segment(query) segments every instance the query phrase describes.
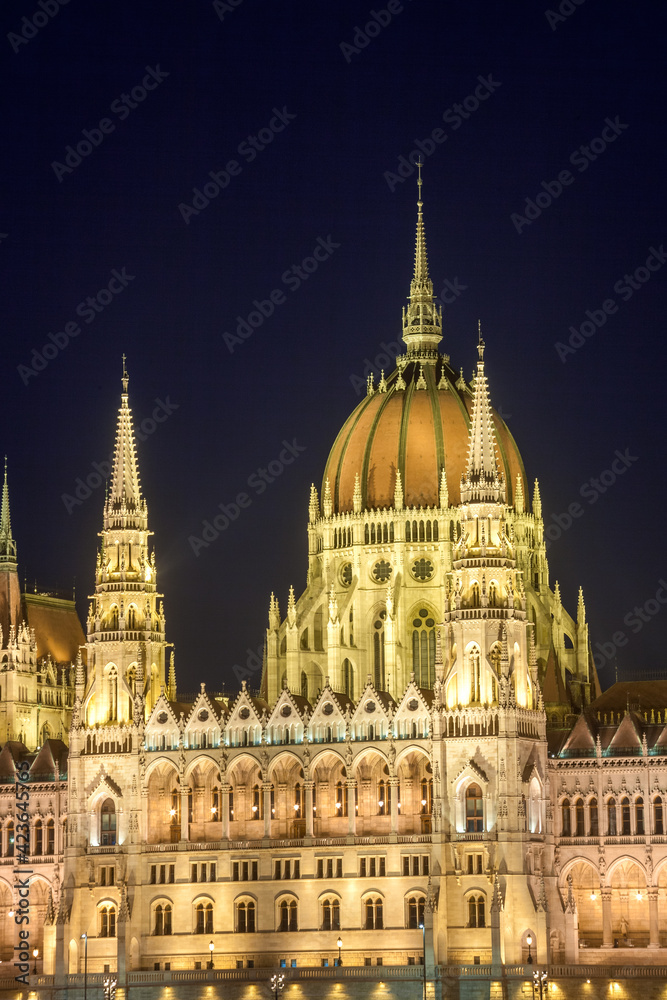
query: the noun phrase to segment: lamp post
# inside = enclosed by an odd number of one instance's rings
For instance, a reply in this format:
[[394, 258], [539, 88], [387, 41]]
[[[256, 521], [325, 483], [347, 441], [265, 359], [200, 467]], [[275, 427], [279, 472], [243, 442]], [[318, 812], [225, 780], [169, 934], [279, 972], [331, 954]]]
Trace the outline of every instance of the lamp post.
[[34, 947], [33, 951], [34, 965], [33, 971], [33, 975], [37, 975], [37, 960], [39, 953], [38, 949]]
[[285, 976], [282, 974], [274, 974], [271, 978], [270, 983], [270, 987], [273, 994], [274, 1000], [279, 1000], [280, 995], [285, 986]]
[[526, 939], [528, 945], [528, 949], [527, 964], [531, 965], [533, 963], [533, 959], [532, 955], [531, 948], [533, 941], [532, 936], [529, 934]]
[[213, 955], [214, 951], [214, 942], [211, 940], [209, 944], [210, 960], [208, 966], [211, 969], [215, 968], [214, 967]]
[[81, 939], [84, 940], [84, 1000], [87, 1000], [87, 939], [88, 941], [87, 933], [81, 933]]
[[424, 1000], [426, 1000], [427, 991], [426, 974], [426, 959], [425, 936], [425, 924], [423, 923], [419, 925], [419, 926], [422, 931], [423, 939], [423, 994]]
[[539, 972], [537, 969], [533, 974], [533, 994], [534, 1000], [546, 1000], [548, 993], [548, 975], [546, 971]]
[[337, 940], [338, 954], [338, 965], [341, 966], [342, 964], [341, 950], [342, 948], [342, 938], [339, 936]]

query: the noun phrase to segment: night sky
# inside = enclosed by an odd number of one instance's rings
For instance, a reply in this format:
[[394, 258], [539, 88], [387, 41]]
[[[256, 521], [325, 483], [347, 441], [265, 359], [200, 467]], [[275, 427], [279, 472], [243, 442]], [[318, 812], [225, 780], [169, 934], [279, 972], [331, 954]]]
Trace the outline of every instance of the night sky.
[[[540, 478], [551, 572], [571, 613], [582, 584], [602, 685], [664, 669], [667, 600], [665, 547], [664, 322], [667, 276], [665, 200], [665, 11], [653, 2], [565, 1], [549, 10], [536, 3], [321, 2], [248, 0], [174, 3], [7, 0], [2, 6], [2, 199], [0, 211], [3, 449], [8, 455], [14, 536], [28, 588], [75, 590], [83, 618], [92, 586], [104, 496], [99, 480], [113, 446], [123, 353], [127, 354], [131, 404], [140, 432], [139, 461], [180, 690], [233, 688], [261, 648], [272, 589], [284, 615], [290, 583], [300, 595], [306, 581], [306, 524], [310, 483], [318, 485], [335, 434], [358, 402], [371, 363], [379, 376], [384, 347], [397, 341], [412, 272], [416, 210], [416, 152], [423, 153], [424, 210], [431, 277], [443, 302], [444, 350], [469, 379], [476, 361], [477, 321], [481, 319], [492, 402], [503, 414], [522, 452], [529, 481]], [[241, 493], [250, 499], [225, 531], [205, 546], [194, 543], [209, 520]]]

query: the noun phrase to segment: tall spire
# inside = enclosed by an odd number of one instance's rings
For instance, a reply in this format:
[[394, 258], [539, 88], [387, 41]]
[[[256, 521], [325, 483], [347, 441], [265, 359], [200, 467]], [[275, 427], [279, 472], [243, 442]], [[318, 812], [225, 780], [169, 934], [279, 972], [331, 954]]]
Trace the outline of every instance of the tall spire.
[[118, 413], [115, 448], [111, 484], [105, 505], [105, 528], [111, 526], [108, 521], [113, 520], [115, 526], [131, 528], [146, 527], [146, 505], [141, 495], [141, 491], [131, 410], [128, 403], [128, 387], [129, 379], [123, 354], [123, 365], [121, 403]]
[[478, 359], [473, 398], [467, 468], [461, 480], [461, 498], [464, 503], [473, 502], [505, 502], [505, 485], [497, 465], [495, 439], [488, 388], [484, 366], [484, 353], [485, 345], [479, 329]]
[[11, 528], [8, 486], [7, 463], [7, 456], [5, 456], [4, 479], [2, 494], [2, 499], [0, 513], [0, 566], [16, 569], [17, 559], [17, 554], [16, 543], [12, 536]]
[[418, 165], [418, 208], [414, 276], [411, 282], [408, 308], [403, 310], [403, 338], [409, 353], [421, 353], [425, 351], [428, 355], [437, 356], [437, 346], [442, 338], [442, 309], [436, 306], [433, 293], [433, 284], [429, 276], [423, 215], [421, 161]]

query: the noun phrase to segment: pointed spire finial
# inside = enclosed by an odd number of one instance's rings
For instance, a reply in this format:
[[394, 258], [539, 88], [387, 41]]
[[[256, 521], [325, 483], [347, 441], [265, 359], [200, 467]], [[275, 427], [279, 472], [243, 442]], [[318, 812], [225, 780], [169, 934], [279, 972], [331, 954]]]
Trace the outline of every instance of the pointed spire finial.
[[421, 168], [424, 164], [418, 161], [418, 210], [414, 275], [411, 283], [408, 308], [403, 310], [403, 339], [411, 353], [416, 353], [422, 350], [434, 351], [442, 338], [442, 309], [436, 306], [433, 291], [433, 284], [429, 277], [423, 216], [422, 185]]
[[396, 471], [396, 477], [394, 495], [394, 506], [397, 511], [403, 510], [404, 502], [404, 497], [401, 472], [398, 468]]
[[515, 492], [515, 511], [518, 513], [524, 513], [525, 503], [521, 475], [519, 472], [517, 476]]
[[2, 493], [2, 498], [0, 512], [0, 564], [11, 564], [12, 568], [16, 568], [17, 553], [16, 544], [12, 536], [11, 527], [8, 485], [7, 457], [5, 454], [4, 471], [4, 479]]
[[535, 517], [542, 517], [542, 508], [540, 491], [539, 487], [539, 483], [536, 478], [534, 483], [533, 504], [533, 513]]
[[505, 502], [505, 482], [497, 462], [495, 432], [483, 357], [484, 347], [480, 328], [478, 349], [479, 355], [475, 377], [471, 418], [467, 469], [461, 480], [461, 498], [464, 503], [475, 502]]
[[360, 513], [362, 509], [362, 495], [359, 472], [356, 472], [355, 477], [353, 495], [353, 509], [354, 513]]
[[126, 356], [124, 353], [122, 356], [122, 378], [123, 394], [127, 394], [128, 389], [129, 377], [126, 367]]
[[583, 590], [580, 586], [578, 596], [577, 621], [577, 625], [581, 626], [585, 625], [586, 620], [584, 599], [583, 594]]
[[449, 507], [449, 498], [446, 474], [446, 471], [443, 465], [441, 472], [439, 498], [441, 508], [445, 509]]

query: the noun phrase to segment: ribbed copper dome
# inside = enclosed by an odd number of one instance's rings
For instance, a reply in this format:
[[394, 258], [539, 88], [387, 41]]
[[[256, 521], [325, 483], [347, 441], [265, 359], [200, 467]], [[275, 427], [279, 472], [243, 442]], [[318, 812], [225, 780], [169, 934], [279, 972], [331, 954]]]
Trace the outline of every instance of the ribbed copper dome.
[[[397, 469], [401, 474], [405, 506], [438, 506], [441, 469], [445, 467], [450, 505], [460, 504], [460, 481], [467, 463], [472, 393], [441, 356], [437, 361], [409, 361], [400, 373], [398, 368], [386, 381], [386, 392], [377, 390], [360, 402], [343, 426], [329, 455], [322, 484], [329, 480], [334, 513], [352, 512], [355, 477], [359, 473], [363, 508], [393, 507]], [[513, 502], [517, 476], [521, 474], [524, 496], [528, 495], [523, 463], [514, 439], [501, 417], [493, 410], [499, 467], [505, 478], [508, 504]], [[400, 377], [406, 388], [395, 388]]]

